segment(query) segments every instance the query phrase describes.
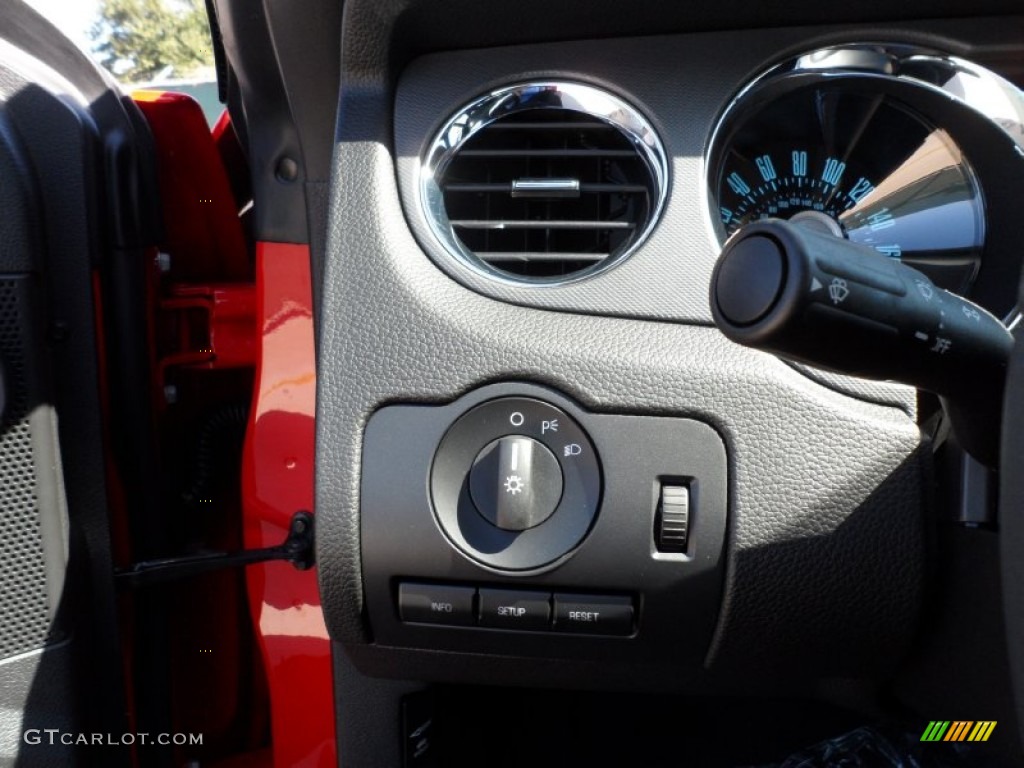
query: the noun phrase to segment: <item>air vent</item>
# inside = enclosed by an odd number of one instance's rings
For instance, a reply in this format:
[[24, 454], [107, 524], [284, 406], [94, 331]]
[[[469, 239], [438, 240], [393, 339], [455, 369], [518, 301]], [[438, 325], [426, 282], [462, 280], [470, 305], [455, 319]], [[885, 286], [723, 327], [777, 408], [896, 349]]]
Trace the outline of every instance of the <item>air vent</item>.
[[478, 272], [502, 280], [535, 285], [563, 284], [607, 269], [633, 252], [652, 230], [663, 205], [667, 181], [667, 160], [653, 128], [635, 109], [605, 91], [574, 83], [538, 83], [505, 88], [475, 102], [450, 119], [436, 139], [424, 164], [421, 190], [427, 221], [447, 252]]

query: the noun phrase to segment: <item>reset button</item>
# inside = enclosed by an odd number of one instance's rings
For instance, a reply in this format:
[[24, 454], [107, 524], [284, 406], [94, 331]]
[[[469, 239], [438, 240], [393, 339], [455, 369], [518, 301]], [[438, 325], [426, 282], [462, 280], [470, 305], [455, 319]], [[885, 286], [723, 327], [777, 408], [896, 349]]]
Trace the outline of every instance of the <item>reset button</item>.
[[633, 606], [631, 598], [620, 596], [601, 596], [570, 594], [555, 594], [554, 599], [554, 631], [579, 633], [613, 635], [630, 635], [633, 630]]

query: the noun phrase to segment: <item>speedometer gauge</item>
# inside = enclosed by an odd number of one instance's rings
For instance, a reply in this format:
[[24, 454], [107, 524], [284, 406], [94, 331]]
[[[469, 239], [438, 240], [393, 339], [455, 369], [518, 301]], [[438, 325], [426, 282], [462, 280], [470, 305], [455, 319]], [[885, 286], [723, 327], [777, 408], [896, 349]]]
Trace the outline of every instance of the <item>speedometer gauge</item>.
[[717, 216], [726, 237], [748, 222], [770, 217], [793, 220], [872, 247], [891, 258], [898, 258], [927, 273], [939, 286], [963, 294], [978, 270], [985, 238], [984, 206], [975, 175], [957, 145], [947, 133], [892, 96], [871, 91], [852, 82], [824, 81], [794, 89], [746, 112], [735, 113], [720, 146], [711, 180]]

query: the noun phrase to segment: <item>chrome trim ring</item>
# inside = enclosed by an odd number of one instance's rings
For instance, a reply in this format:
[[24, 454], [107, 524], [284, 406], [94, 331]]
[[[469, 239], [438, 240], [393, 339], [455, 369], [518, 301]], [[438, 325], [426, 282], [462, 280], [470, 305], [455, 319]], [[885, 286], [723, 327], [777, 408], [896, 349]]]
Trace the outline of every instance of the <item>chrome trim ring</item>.
[[[476, 274], [507, 285], [537, 288], [561, 286], [589, 279], [612, 268], [633, 254], [649, 236], [659, 220], [667, 199], [669, 178], [669, 160], [662, 143], [650, 122], [634, 107], [611, 93], [583, 83], [550, 80], [516, 84], [496, 90], [471, 102], [446, 121], [433, 140], [420, 165], [419, 174], [420, 208], [430, 230], [449, 255]], [[540, 109], [558, 109], [575, 111], [608, 123], [629, 139], [650, 171], [655, 187], [647, 222], [628, 247], [609, 256], [593, 266], [564, 277], [550, 278], [519, 277], [495, 268], [485, 262], [461, 242], [450, 223], [445, 208], [442, 188], [437, 181], [465, 142], [486, 126], [502, 118], [521, 112]]]

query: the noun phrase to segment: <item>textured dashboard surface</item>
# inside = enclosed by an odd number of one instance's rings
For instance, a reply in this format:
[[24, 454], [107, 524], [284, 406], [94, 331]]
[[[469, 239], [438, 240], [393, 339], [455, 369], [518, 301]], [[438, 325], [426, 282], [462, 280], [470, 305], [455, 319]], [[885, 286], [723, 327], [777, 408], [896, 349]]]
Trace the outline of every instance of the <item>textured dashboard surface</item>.
[[[514, 305], [482, 296], [443, 274], [417, 244], [403, 216], [390, 142], [390, 105], [387, 79], [354, 82], [343, 103], [333, 171], [334, 182], [321, 323], [317, 490], [320, 577], [327, 625], [334, 638], [353, 645], [372, 641], [364, 617], [359, 538], [359, 489], [362, 431], [372, 411], [388, 402], [447, 402], [473, 387], [499, 380], [535, 381], [559, 389], [593, 411], [689, 416], [712, 423], [727, 440], [730, 463], [730, 528], [725, 598], [708, 661], [714, 670], [833, 675], [875, 674], [897, 663], [916, 622], [923, 581], [924, 546], [923, 513], [925, 443], [904, 409], [875, 404], [836, 393], [772, 357], [733, 345], [713, 328], [563, 313]], [[621, 42], [620, 56], [635, 59], [650, 41]], [[685, 49], [693, 40], [664, 41], [667, 48]], [[786, 32], [783, 39], [797, 45], [798, 34]]]
[[712, 329], [563, 314], [515, 307], [479, 296], [442, 275], [416, 245], [402, 222], [387, 149], [378, 143], [340, 144], [335, 170], [349, 182], [336, 188], [324, 298], [318, 425], [319, 564], [326, 619], [333, 637], [349, 641], [365, 641], [358, 540], [360, 452], [363, 426], [374, 409], [385, 402], [440, 402], [489, 380], [533, 380], [559, 388], [592, 410], [687, 415], [711, 422], [726, 436], [731, 460], [732, 526], [726, 602], [719, 627], [717, 657], [755, 662], [777, 640], [795, 666], [816, 650], [841, 665], [871, 659], [910, 629], [921, 577], [920, 474], [915, 458], [921, 440], [915, 424], [901, 411], [850, 399], [814, 383], [774, 358], [738, 347]]

